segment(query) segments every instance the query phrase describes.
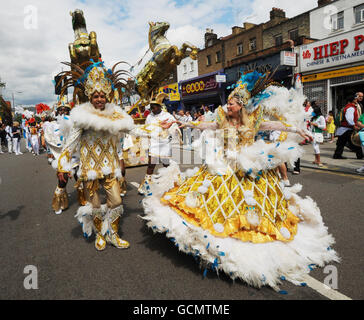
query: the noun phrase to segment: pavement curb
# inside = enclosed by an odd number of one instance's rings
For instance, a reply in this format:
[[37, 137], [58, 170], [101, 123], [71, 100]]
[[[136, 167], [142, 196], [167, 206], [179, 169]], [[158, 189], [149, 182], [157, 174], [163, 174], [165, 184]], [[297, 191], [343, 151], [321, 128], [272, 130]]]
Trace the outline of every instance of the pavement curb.
[[[302, 159], [301, 162], [300, 167], [303, 168], [309, 168], [315, 170], [323, 171], [327, 171], [331, 172], [347, 174], [355, 176], [363, 177], [364, 179], [364, 174], [357, 173], [354, 169], [354, 171], [332, 169], [328, 168], [324, 168], [310, 165], [311, 164], [306, 164], [302, 163]], [[184, 151], [195, 152], [195, 150], [191, 149], [183, 148], [185, 147], [176, 146], [176, 148], [177, 148]]]

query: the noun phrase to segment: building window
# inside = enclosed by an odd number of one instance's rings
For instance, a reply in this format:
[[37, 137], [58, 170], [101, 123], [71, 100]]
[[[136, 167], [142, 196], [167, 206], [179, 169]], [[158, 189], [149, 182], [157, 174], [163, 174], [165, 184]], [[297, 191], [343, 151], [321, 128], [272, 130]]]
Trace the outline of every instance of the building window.
[[250, 38], [249, 45], [249, 50], [254, 51], [252, 50], [256, 50], [256, 38], [252, 38], [251, 40]]
[[331, 16], [331, 19], [332, 31], [335, 31], [340, 30], [344, 28], [344, 11], [342, 11], [336, 14]]
[[192, 61], [190, 64], [190, 72], [193, 72], [194, 70], [194, 64]]
[[298, 39], [298, 28], [294, 29], [289, 31], [289, 39], [295, 41], [295, 43]]
[[355, 22], [355, 24], [362, 23], [364, 22], [364, 4], [362, 4], [354, 8]]
[[211, 55], [207, 55], [206, 60], [206, 65], [209, 66], [211, 65]]
[[281, 34], [274, 36], [275, 47], [276, 46], [282, 45], [283, 41], [283, 38]]
[[237, 46], [237, 55], [239, 55], [243, 54], [243, 43], [238, 43]]
[[218, 51], [216, 53], [216, 63], [220, 63], [221, 61], [221, 53], [222, 52]]
[[187, 66], [185, 63], [183, 66], [183, 73], [186, 74], [187, 72]]

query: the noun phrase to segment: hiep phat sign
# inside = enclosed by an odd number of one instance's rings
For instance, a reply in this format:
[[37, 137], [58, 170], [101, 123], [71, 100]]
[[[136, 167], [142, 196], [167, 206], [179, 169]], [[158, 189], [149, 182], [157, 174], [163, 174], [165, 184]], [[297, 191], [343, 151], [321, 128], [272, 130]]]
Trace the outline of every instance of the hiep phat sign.
[[364, 30], [362, 27], [361, 29], [353, 31], [319, 41], [306, 45], [300, 47], [300, 64], [301, 72], [306, 72], [338, 66], [339, 65], [348, 64], [364, 60]]

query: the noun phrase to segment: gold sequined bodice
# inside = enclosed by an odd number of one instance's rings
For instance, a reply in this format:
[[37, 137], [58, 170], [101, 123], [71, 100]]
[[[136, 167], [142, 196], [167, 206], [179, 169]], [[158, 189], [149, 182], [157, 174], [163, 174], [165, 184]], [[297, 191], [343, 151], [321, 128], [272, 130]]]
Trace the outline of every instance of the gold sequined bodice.
[[224, 150], [231, 150], [236, 147], [248, 146], [254, 143], [254, 137], [257, 132], [259, 128], [260, 123], [262, 120], [262, 114], [261, 107], [258, 107], [255, 111], [248, 115], [248, 120], [249, 125], [244, 125], [239, 127], [235, 127], [230, 124], [222, 107], [219, 107], [217, 114], [217, 122], [219, 126], [223, 133], [224, 141]]
[[115, 173], [115, 171], [119, 166], [117, 147], [118, 140], [116, 136], [111, 136], [108, 132], [102, 131], [87, 130], [82, 133], [80, 144], [80, 158], [82, 166], [82, 176], [87, 176], [87, 172], [92, 170], [96, 172], [98, 178], [102, 178], [105, 174]]

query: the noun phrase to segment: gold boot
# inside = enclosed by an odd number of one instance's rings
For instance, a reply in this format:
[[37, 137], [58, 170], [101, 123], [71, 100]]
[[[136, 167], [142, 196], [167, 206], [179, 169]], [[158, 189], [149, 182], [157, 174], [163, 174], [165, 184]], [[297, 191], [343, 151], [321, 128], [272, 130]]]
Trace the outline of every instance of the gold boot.
[[82, 187], [77, 187], [77, 189], [78, 201], [81, 206], [85, 206], [87, 202], [85, 196], [83, 187], [81, 186]]
[[61, 188], [57, 186], [57, 187], [54, 194], [52, 202], [52, 207], [56, 214], [59, 214], [64, 210], [68, 208], [68, 196], [66, 190], [66, 188]]
[[111, 226], [112, 230], [109, 231], [106, 235], [106, 241], [118, 248], [129, 248], [130, 245], [128, 241], [121, 239], [119, 235], [118, 234], [118, 229], [120, 218], [120, 216], [119, 215], [112, 223], [111, 221]]
[[120, 196], [123, 197], [124, 197], [127, 191], [127, 187], [125, 178], [123, 177], [122, 176], [119, 180], [120, 188]]
[[106, 245], [106, 241], [104, 237], [101, 232], [102, 224], [103, 222], [101, 218], [97, 216], [94, 216], [93, 221], [95, 228], [97, 231], [95, 243], [95, 248], [99, 251], [101, 251], [105, 249]]

